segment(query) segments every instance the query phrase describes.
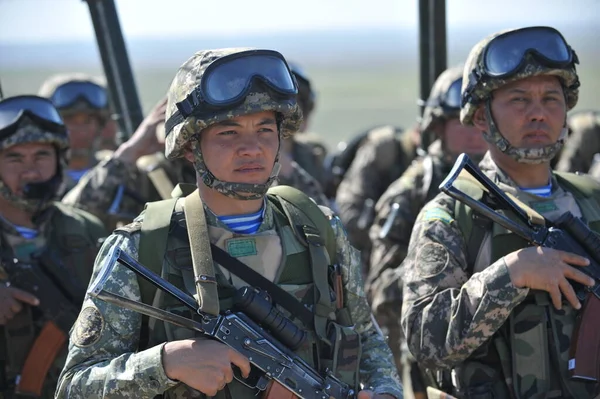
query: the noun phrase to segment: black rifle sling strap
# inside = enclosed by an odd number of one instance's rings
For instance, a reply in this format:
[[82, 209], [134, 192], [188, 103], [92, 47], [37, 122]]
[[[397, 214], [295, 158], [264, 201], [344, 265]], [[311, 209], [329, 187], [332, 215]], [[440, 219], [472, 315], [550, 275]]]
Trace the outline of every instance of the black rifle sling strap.
[[213, 259], [220, 265], [250, 285], [261, 289], [267, 291], [274, 301], [300, 320], [307, 326], [312, 327], [314, 323], [314, 316], [312, 312], [298, 301], [295, 297], [248, 266], [239, 260], [231, 256], [224, 250], [211, 243], [211, 248]]

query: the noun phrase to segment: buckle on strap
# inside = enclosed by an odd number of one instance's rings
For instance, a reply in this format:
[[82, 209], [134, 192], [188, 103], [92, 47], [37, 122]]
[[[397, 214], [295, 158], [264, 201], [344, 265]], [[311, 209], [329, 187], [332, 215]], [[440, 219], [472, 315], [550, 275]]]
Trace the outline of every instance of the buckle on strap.
[[202, 274], [201, 275], [195, 277], [195, 283], [212, 283], [216, 284], [217, 282], [216, 277]]
[[306, 225], [302, 225], [302, 230], [307, 241], [309, 245], [313, 245], [319, 247], [326, 245], [324, 239], [320, 236], [319, 231], [315, 228], [311, 226]]

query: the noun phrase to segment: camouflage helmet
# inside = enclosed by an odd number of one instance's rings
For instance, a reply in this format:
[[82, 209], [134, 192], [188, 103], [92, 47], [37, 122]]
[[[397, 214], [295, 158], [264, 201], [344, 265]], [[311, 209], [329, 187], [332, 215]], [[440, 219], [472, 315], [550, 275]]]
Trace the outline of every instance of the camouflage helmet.
[[[457, 91], [458, 97], [449, 102], [458, 101], [457, 105], [448, 103], [447, 97], [453, 84], [462, 78], [464, 66], [461, 64], [454, 67], [447, 69], [439, 75], [432, 87], [428, 100], [425, 104], [425, 108], [423, 112], [423, 116], [420, 122], [420, 128], [422, 133], [426, 132], [434, 126], [438, 121], [458, 117], [460, 112], [460, 91]], [[456, 89], [460, 89], [459, 85]]]
[[291, 71], [296, 79], [298, 86], [298, 101], [303, 113], [305, 118], [312, 112], [315, 106], [316, 94], [312, 86], [311, 81], [305, 71], [297, 63], [290, 62], [289, 64]]
[[197, 52], [180, 67], [169, 89], [166, 116], [167, 124], [166, 129], [165, 156], [170, 159], [183, 157], [189, 142], [195, 158], [194, 164], [198, 173], [203, 179], [204, 184], [226, 195], [239, 199], [251, 199], [262, 198], [278, 174], [280, 166], [277, 159], [271, 176], [265, 184], [251, 184], [220, 181], [210, 172], [204, 162], [197, 137], [202, 130], [216, 123], [240, 116], [267, 111], [274, 111], [278, 117], [278, 123], [280, 138], [287, 138], [297, 132], [302, 122], [302, 113], [294, 95], [284, 99], [277, 98], [265, 90], [253, 90], [248, 93], [241, 104], [232, 107], [210, 110], [202, 110], [202, 113], [189, 115], [183, 121], [171, 126], [168, 121], [179, 111], [178, 104], [184, 100], [201, 85], [204, 74], [208, 67], [216, 61], [227, 56], [256, 49], [250, 48], [225, 48]]
[[[100, 77], [96, 77], [83, 73], [67, 73], [63, 74], [56, 74], [45, 80], [39, 90], [38, 95], [52, 100], [54, 94], [60, 87], [69, 83], [82, 82], [91, 83], [101, 88], [106, 92], [106, 82], [104, 78]], [[107, 101], [105, 106], [98, 108], [93, 107], [85, 101], [78, 100], [66, 107], [61, 107], [55, 104], [63, 116], [75, 113], [82, 112], [93, 113], [97, 115], [104, 121], [112, 116]]]
[[66, 129], [62, 132], [52, 131], [41, 126], [32, 119], [28, 117], [23, 117], [14, 133], [0, 140], [0, 152], [16, 145], [31, 143], [48, 143], [53, 145], [57, 151], [57, 173], [49, 181], [36, 184], [35, 194], [28, 197], [15, 194], [0, 178], [0, 196], [18, 207], [27, 211], [34, 212], [41, 211], [47, 208], [52, 202], [55, 196], [63, 187], [64, 181], [63, 174], [66, 169], [68, 161], [68, 151], [69, 145], [68, 136]]
[[472, 126], [475, 112], [483, 104], [486, 108], [486, 113], [489, 125], [488, 131], [483, 132], [485, 140], [497, 147], [501, 151], [519, 162], [532, 164], [548, 162], [558, 153], [568, 135], [565, 116], [565, 126], [557, 143], [552, 144], [539, 148], [514, 148], [500, 133], [493, 119], [491, 112], [491, 95], [493, 91], [513, 82], [530, 77], [546, 75], [556, 76], [562, 84], [568, 112], [577, 104], [580, 84], [575, 65], [578, 61], [576, 54], [569, 48], [573, 56], [572, 62], [565, 67], [549, 66], [539, 60], [541, 59], [530, 52], [526, 52], [519, 69], [514, 73], [505, 77], [488, 76], [485, 71], [484, 66], [486, 50], [491, 42], [496, 38], [505, 34], [522, 30], [540, 28], [555, 31], [559, 34], [555, 29], [546, 27], [531, 27], [529, 28], [511, 29], [498, 32], [491, 35], [482, 40], [473, 47], [467, 59], [463, 73], [462, 100], [460, 119], [463, 125]]

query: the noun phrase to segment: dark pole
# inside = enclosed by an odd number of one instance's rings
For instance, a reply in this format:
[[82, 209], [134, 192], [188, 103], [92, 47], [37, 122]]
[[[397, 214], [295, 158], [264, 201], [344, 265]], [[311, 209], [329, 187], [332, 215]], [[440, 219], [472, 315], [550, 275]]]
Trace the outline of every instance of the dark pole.
[[91, 17], [103, 66], [107, 81], [108, 91], [120, 132], [126, 138], [131, 136], [143, 119], [143, 114], [127, 52], [114, 0], [82, 0], [88, 3]]
[[419, 41], [420, 63], [420, 113], [423, 113], [425, 102], [436, 79], [447, 67], [446, 19], [446, 5], [445, 0], [419, 0]]

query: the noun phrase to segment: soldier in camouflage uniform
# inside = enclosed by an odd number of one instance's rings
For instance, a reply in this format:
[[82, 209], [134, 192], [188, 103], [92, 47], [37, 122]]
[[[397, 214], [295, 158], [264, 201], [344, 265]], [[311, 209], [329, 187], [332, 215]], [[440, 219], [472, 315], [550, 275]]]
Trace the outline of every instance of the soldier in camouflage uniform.
[[98, 79], [83, 73], [53, 75], [42, 84], [38, 94], [51, 100], [60, 113], [69, 131], [70, 137], [70, 160], [66, 174], [66, 191], [72, 188], [87, 171], [107, 156], [115, 147], [116, 126], [110, 117], [110, 112], [107, 92], [103, 82]]
[[291, 63], [290, 67], [298, 85], [298, 104], [303, 114], [303, 122], [298, 131], [289, 141], [289, 143], [283, 142], [282, 150], [290, 153], [293, 160], [318, 181], [321, 186], [325, 183], [325, 177], [324, 161], [327, 154], [327, 147], [320, 136], [316, 133], [307, 130], [310, 118], [314, 111], [316, 99], [316, 94], [314, 90], [310, 79], [303, 69], [295, 63]]
[[124, 143], [110, 156], [101, 162], [82, 178], [77, 185], [66, 194], [62, 200], [63, 203], [83, 209], [99, 217], [109, 230], [132, 221], [134, 217], [142, 211], [145, 203], [169, 198], [172, 190], [178, 182], [190, 183], [196, 181], [196, 174], [190, 163], [181, 159], [167, 160], [161, 150], [165, 148], [164, 126], [166, 103], [166, 98], [155, 106], [128, 141]]
[[[300, 192], [289, 187], [269, 188], [277, 176], [279, 143], [298, 129], [302, 119], [296, 100], [296, 87], [283, 57], [274, 51], [243, 49], [218, 49], [198, 52], [181, 66], [170, 88], [166, 124], [166, 155], [169, 159], [182, 157], [193, 163], [198, 175], [196, 186], [180, 188], [186, 196], [150, 204], [135, 222], [118, 230], [106, 240], [95, 265], [95, 274], [102, 270], [112, 247], [119, 247], [182, 289], [199, 296], [202, 310], [213, 314], [231, 308], [233, 292], [245, 284], [241, 279], [210, 259], [202, 258], [194, 248], [200, 243], [188, 239], [188, 227], [197, 223], [203, 224], [189, 231], [204, 232], [204, 237], [287, 291], [315, 312], [315, 329], [294, 320], [310, 337], [296, 352], [316, 368], [313, 345], [321, 346], [322, 322], [343, 332], [344, 339], [334, 342], [352, 342], [362, 348], [362, 356], [356, 346], [338, 354], [342, 357], [332, 370], [350, 384], [363, 383], [367, 390], [359, 392], [358, 398], [402, 398], [402, 392], [389, 349], [374, 324], [362, 286], [358, 254], [349, 244], [339, 220], [326, 209], [317, 206]], [[194, 332], [160, 322], [142, 331], [140, 315], [92, 298], [87, 298], [71, 336], [69, 358], [63, 371], [56, 397], [87, 398], [150, 398], [159, 395], [170, 398], [215, 397], [254, 398], [257, 392], [233, 379], [232, 362], [246, 376], [251, 369], [247, 358], [220, 343], [197, 336]], [[181, 304], [150, 290], [151, 295], [128, 269], [116, 265], [103, 288], [121, 295], [185, 314]], [[329, 252], [338, 264], [338, 306], [332, 309], [331, 295], [322, 292], [330, 289], [327, 278], [315, 279], [316, 274], [329, 273]], [[160, 222], [161, 237], [145, 235], [149, 225], [156, 229]], [[203, 262], [208, 274], [201, 279], [196, 260]], [[319, 291], [319, 307], [314, 306], [313, 290]], [[195, 212], [203, 212], [207, 222], [201, 223]], [[317, 362], [329, 363], [324, 354]], [[309, 230], [314, 237], [306, 241]], [[335, 312], [338, 322], [330, 319]]]
[[595, 154], [600, 153], [600, 113], [596, 111], [582, 111], [569, 116], [568, 120], [568, 124], [571, 130], [571, 134], [562, 151], [557, 165], [556, 170], [564, 172], [574, 172], [586, 173], [590, 170], [594, 161]]
[[363, 260], [363, 266], [367, 274], [371, 247], [369, 237], [369, 230], [375, 216], [375, 205], [390, 184], [401, 176], [416, 156], [419, 143], [420, 129], [416, 128], [406, 131], [402, 131], [392, 126], [382, 126], [369, 131], [357, 151], [355, 157], [343, 178], [337, 190], [335, 201], [339, 211], [339, 215], [348, 232], [351, 243], [362, 252]]
[[[0, 365], [0, 398], [17, 398], [16, 394], [33, 395], [32, 379], [41, 379], [41, 392], [34, 397], [51, 398], [67, 353], [65, 344], [57, 347], [56, 357], [42, 358], [33, 345], [41, 346], [38, 338], [42, 336], [42, 346], [50, 347], [56, 342], [47, 342], [41, 333], [50, 321], [62, 328], [61, 334], [66, 341], [70, 325], [61, 325], [61, 321], [71, 316], [74, 322], [77, 315], [76, 310], [69, 314], [68, 305], [79, 310], [97, 251], [97, 241], [106, 235], [100, 221], [84, 212], [52, 201], [61, 186], [63, 178], [62, 170], [67, 166], [68, 134], [57, 111], [48, 100], [35, 96], [15, 96], [0, 101], [0, 223]], [[65, 306], [61, 320], [47, 319], [44, 310], [48, 303], [40, 303], [39, 292], [49, 290], [51, 285], [55, 289], [80, 292], [81, 296]], [[17, 286], [24, 281], [15, 276], [40, 268], [39, 263], [45, 264], [44, 270], [54, 272], [55, 279], [47, 278], [46, 285], [33, 292], [27, 292]], [[25, 366], [26, 359], [33, 360], [41, 367], [37, 372], [32, 373]], [[50, 368], [46, 376], [37, 374], [43, 370], [43, 364]], [[51, 258], [57, 260], [47, 264], [46, 260]]]
[[[588, 286], [594, 282], [577, 268], [588, 264], [587, 259], [573, 254], [542, 247], [531, 247], [526, 241], [492, 223], [483, 223], [470, 208], [444, 194], [440, 194], [418, 214], [403, 268], [404, 292], [401, 323], [409, 349], [421, 366], [436, 371], [433, 384], [459, 398], [535, 398], [539, 397], [592, 398], [598, 393], [598, 383], [571, 380], [568, 369], [569, 348], [577, 311], [581, 306], [568, 279]], [[577, 57], [559, 32], [550, 27], [534, 27], [499, 32], [479, 42], [472, 50], [466, 63], [463, 78], [461, 121], [465, 125], [472, 125], [482, 132], [490, 149], [479, 166], [503, 191], [511, 193], [533, 210], [553, 222], [567, 210], [586, 221], [594, 231], [600, 232], [599, 184], [584, 176], [552, 173], [550, 162], [562, 145], [567, 134], [566, 113], [577, 104], [579, 82], [575, 67]], [[494, 207], [486, 198], [481, 187], [464, 178], [454, 183], [460, 189]], [[428, 388], [429, 398], [445, 397], [438, 391]]]
[[[401, 364], [400, 342], [401, 336], [398, 320], [400, 316], [402, 292], [385, 292], [385, 294], [394, 294], [395, 298], [385, 298], [385, 303], [393, 308], [379, 312], [383, 293], [379, 286], [389, 286], [390, 280], [402, 278], [400, 266], [406, 255], [411, 231], [417, 215], [423, 206], [439, 193], [438, 187], [450, 170], [457, 156], [465, 151], [473, 158], [482, 158], [487, 149], [487, 145], [479, 131], [473, 127], [461, 125], [459, 118], [463, 65], [445, 71], [439, 76], [432, 88], [422, 119], [421, 130], [425, 135], [433, 132], [438, 139], [430, 145], [427, 155], [417, 158], [400, 178], [390, 185], [376, 205], [376, 217], [370, 231], [372, 246], [369, 275], [366, 282], [366, 288], [376, 319], [388, 334], [388, 340], [397, 364]], [[417, 390], [416, 381], [412, 381], [413, 390]], [[386, 320], [386, 316], [394, 315], [392, 320]], [[400, 288], [401, 284], [393, 286]]]

